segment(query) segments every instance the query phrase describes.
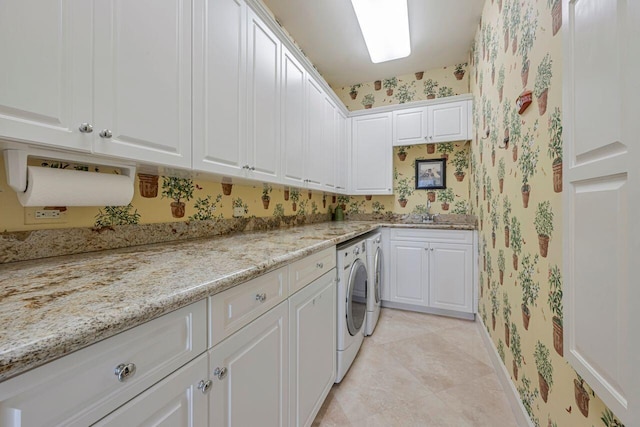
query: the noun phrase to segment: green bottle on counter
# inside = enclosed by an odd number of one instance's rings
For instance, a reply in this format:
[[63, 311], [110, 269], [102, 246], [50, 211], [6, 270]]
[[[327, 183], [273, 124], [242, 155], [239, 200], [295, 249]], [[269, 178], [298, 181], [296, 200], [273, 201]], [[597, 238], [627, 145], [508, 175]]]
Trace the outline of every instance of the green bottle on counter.
[[344, 219], [344, 211], [343, 211], [341, 206], [337, 206], [335, 209], [335, 213], [334, 213], [336, 222], [337, 221], [343, 221]]

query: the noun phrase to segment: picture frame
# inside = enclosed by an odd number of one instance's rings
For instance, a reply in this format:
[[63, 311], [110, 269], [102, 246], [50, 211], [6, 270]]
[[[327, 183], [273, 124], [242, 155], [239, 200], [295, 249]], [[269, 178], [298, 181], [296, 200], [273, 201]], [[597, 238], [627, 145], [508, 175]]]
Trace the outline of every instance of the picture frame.
[[428, 190], [433, 189], [446, 189], [446, 159], [431, 159], [427, 160], [415, 160], [415, 189], [424, 189]]

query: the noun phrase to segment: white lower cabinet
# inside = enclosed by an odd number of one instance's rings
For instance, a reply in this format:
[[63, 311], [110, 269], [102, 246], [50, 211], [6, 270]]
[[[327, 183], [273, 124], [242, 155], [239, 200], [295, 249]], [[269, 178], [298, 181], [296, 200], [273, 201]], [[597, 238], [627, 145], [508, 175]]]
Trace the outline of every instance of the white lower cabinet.
[[390, 231], [389, 251], [389, 289], [383, 294], [391, 307], [408, 308], [413, 307], [422, 311], [444, 314], [473, 314], [476, 310], [476, 299], [473, 259], [473, 243], [474, 239], [472, 231], [457, 231], [400, 229]]
[[252, 322], [214, 347], [209, 352], [210, 360], [209, 373], [212, 383], [209, 408], [210, 426], [288, 426], [288, 303], [285, 301]]
[[333, 269], [294, 295], [289, 298], [289, 319], [290, 323], [289, 344], [289, 360], [290, 426], [310, 426], [334, 382], [336, 373], [336, 302], [335, 269]]
[[177, 371], [94, 425], [101, 427], [155, 426], [176, 427], [203, 427], [208, 425], [208, 396], [205, 388], [208, 362], [206, 354], [202, 354], [196, 359]]

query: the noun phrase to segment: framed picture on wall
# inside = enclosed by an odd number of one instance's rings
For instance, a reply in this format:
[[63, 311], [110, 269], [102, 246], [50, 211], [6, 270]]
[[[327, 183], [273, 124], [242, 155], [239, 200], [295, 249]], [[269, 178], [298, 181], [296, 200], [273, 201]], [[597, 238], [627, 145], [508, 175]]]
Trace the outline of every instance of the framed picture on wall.
[[415, 189], [442, 189], [446, 188], [446, 159], [433, 159], [429, 160], [416, 160], [415, 167]]

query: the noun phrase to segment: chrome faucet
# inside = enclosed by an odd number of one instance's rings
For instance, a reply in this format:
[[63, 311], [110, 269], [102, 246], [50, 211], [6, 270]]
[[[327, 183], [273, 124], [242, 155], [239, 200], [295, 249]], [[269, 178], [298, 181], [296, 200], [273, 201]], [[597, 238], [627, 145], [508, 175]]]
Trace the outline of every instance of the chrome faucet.
[[427, 222], [432, 222], [433, 220], [433, 216], [430, 214], [431, 202], [428, 198], [426, 205], [426, 214], [424, 215], [422, 215], [422, 222], [426, 223]]

